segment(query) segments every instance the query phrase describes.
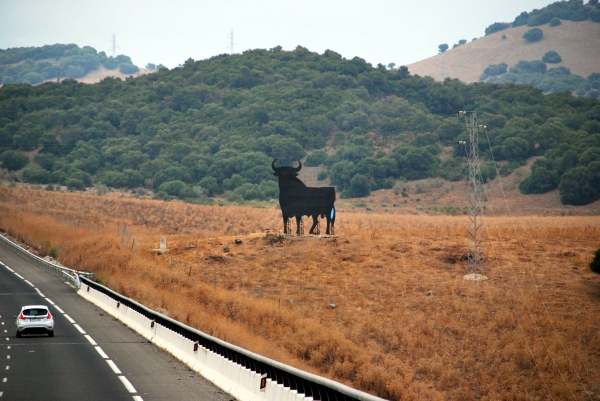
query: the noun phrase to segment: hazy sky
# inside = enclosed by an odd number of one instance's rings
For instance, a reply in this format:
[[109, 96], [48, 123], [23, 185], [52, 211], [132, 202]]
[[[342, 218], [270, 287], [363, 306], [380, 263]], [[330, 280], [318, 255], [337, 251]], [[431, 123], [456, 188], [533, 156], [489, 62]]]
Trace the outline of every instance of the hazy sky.
[[149, 62], [173, 68], [189, 58], [200, 60], [229, 51], [229, 33], [234, 30], [234, 53], [257, 48], [267, 49], [280, 45], [287, 51], [301, 45], [318, 54], [330, 48], [348, 58], [358, 56], [373, 64], [395, 62], [397, 66], [408, 64], [436, 55], [438, 44], [447, 43], [451, 46], [461, 39], [471, 40], [484, 35], [485, 28], [493, 22], [512, 21], [520, 12], [540, 8], [553, 2], [549, 0], [368, 0], [310, 0], [306, 1], [262, 0], [171, 0], [167, 1], [143, 0], [0, 0], [0, 49], [62, 43], [75, 43], [81, 47], [88, 45], [112, 55], [112, 34], [116, 35], [117, 53], [129, 55], [137, 66], [144, 66]]

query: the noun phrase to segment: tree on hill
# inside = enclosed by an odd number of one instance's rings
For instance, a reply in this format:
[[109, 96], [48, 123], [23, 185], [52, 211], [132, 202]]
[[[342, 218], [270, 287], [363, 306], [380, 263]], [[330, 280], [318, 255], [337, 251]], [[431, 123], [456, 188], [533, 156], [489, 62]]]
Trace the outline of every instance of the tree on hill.
[[546, 52], [542, 58], [542, 61], [546, 63], [560, 63], [562, 60], [561, 56], [555, 51], [553, 50], [549, 50], [551, 51]]
[[453, 45], [453, 48], [455, 48], [462, 45], [467, 43], [466, 39], [462, 39], [458, 41], [458, 43]]
[[485, 36], [489, 35], [496, 32], [504, 30], [510, 27], [512, 25], [509, 23], [500, 22], [496, 22], [488, 26], [485, 30]]
[[535, 42], [541, 40], [543, 36], [543, 32], [541, 29], [537, 28], [533, 28], [529, 30], [523, 35], [523, 38], [528, 42]]
[[449, 47], [448, 44], [440, 44], [438, 47], [439, 52], [440, 54], [443, 53], [448, 50]]
[[550, 21], [550, 27], [553, 27], [561, 25], [561, 22], [559, 18], [552, 18]]

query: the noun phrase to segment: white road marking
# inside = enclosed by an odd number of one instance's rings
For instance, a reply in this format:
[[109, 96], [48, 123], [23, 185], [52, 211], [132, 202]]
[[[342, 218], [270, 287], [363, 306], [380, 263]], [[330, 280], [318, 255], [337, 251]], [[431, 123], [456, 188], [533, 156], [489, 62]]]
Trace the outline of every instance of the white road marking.
[[44, 294], [43, 295], [39, 289], [34, 287], [35, 291], [36, 290], [40, 296], [45, 297]]
[[100, 356], [104, 358], [104, 359], [108, 359], [108, 355], [100, 348], [102, 347], [96, 346], [95, 347], [96, 351], [100, 354]]
[[115, 374], [121, 374], [122, 372], [120, 370], [112, 360], [106, 360], [107, 363], [111, 368]]
[[8, 348], [10, 351], [11, 347], [12, 346], [7, 346], [7, 350]]
[[3, 382], [7, 382], [7, 378], [3, 378]]
[[4, 392], [0, 392], [0, 397], [2, 397], [3, 393]]
[[7, 370], [9, 370], [9, 366], [7, 364], [6, 369]]
[[90, 336], [86, 334], [84, 337], [94, 346], [98, 345], [97, 344]]
[[74, 324], [74, 327], [83, 334], [87, 334], [86, 333], [78, 324]]
[[75, 324], [75, 322], [68, 314], [64, 314], [64, 316], [70, 323]]
[[45, 298], [47, 302], [51, 304], [51, 305], [55, 305], [55, 303], [48, 298]]
[[24, 280], [29, 286], [30, 284], [30, 286], [35, 288], [35, 287], [30, 281], [26, 280]]
[[133, 396], [133, 400], [136, 401], [143, 401], [142, 397], [140, 396]]
[[122, 382], [126, 388], [130, 393], [135, 393], [137, 392], [130, 382], [129, 382], [125, 376], [121, 376], [120, 374], [119, 378]]
[[3, 325], [4, 325], [4, 322], [0, 323]]
[[7, 336], [6, 341], [9, 341], [9, 338]]
[[7, 267], [5, 268], [14, 273], [14, 270], [9, 267], [5, 265], [3, 266]]
[[24, 280], [25, 280], [24, 277], [13, 271], [16, 276]]
[[58, 305], [54, 305], [54, 308], [58, 311], [63, 314], [65, 313]]

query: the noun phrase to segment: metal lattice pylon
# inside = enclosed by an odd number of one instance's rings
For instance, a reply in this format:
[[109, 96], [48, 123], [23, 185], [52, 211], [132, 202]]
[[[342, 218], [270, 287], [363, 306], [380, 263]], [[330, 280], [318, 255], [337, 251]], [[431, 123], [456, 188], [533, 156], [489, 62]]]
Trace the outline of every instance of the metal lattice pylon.
[[477, 113], [474, 111], [459, 111], [459, 118], [464, 118], [466, 123], [469, 134], [469, 143], [462, 142], [461, 144], [465, 145], [467, 154], [469, 169], [469, 208], [470, 206], [468, 241], [469, 250], [468, 252], [469, 272], [476, 280], [484, 271], [484, 243], [483, 220], [483, 210], [481, 196], [483, 182], [480, 169], [478, 138], [478, 134], [484, 131], [486, 127], [477, 123]]

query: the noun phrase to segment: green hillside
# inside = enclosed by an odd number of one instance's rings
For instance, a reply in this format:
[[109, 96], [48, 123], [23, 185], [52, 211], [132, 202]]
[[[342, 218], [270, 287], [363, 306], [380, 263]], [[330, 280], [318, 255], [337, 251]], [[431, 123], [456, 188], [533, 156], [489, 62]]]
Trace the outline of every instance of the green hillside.
[[12, 48], [4, 50], [0, 48], [0, 84], [5, 85], [15, 83], [38, 84], [45, 80], [61, 78], [81, 78], [91, 71], [102, 65], [111, 71], [117, 69], [124, 74], [133, 74], [138, 72], [139, 68], [133, 64], [130, 58], [124, 55], [109, 57], [103, 52], [98, 53], [94, 48], [87, 46], [80, 48], [74, 44], [57, 44], [40, 47]]
[[[495, 176], [490, 152], [501, 163], [500, 173], [507, 175], [531, 156], [541, 156], [532, 167], [533, 174], [521, 185], [524, 192], [540, 193], [559, 188], [564, 204], [585, 204], [600, 198], [600, 104], [599, 100], [574, 97], [565, 92], [547, 95], [529, 85], [466, 84], [448, 79], [441, 83], [409, 74], [406, 68], [390, 71], [381, 65], [373, 67], [358, 57], [348, 61], [332, 50], [320, 55], [301, 47], [289, 52], [278, 47], [268, 50], [252, 50], [240, 55], [223, 55], [196, 62], [190, 59], [181, 67], [127, 80], [108, 78], [95, 85], [80, 84], [72, 80], [35, 86], [20, 84], [6, 85], [0, 89], [0, 156], [4, 168], [18, 171], [24, 181], [34, 183], [58, 183], [77, 190], [98, 183], [118, 188], [151, 187], [161, 199], [178, 198], [193, 202], [211, 202], [211, 196], [224, 193], [230, 201], [274, 198], [278, 191], [270, 166], [273, 158], [287, 164], [306, 156], [306, 165], [320, 165], [344, 197], [366, 196], [372, 189], [393, 187], [395, 180], [411, 180], [438, 176], [452, 181], [464, 179], [466, 170], [464, 150], [456, 147], [453, 157], [441, 161], [441, 145], [466, 138], [463, 125], [455, 118], [458, 110], [478, 110], [480, 123], [488, 125], [491, 148], [483, 137], [481, 149], [486, 161], [482, 167], [485, 180]], [[21, 152], [39, 150], [31, 165]]]

